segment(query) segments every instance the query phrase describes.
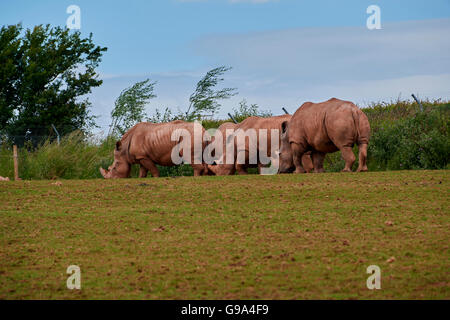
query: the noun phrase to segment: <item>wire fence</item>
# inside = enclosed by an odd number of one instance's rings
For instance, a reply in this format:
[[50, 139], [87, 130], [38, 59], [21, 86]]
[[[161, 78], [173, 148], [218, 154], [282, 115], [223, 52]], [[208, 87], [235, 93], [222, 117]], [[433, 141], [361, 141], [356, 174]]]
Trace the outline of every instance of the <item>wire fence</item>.
[[[55, 124], [51, 124], [46, 126], [27, 126], [27, 129], [21, 130], [21, 132], [5, 129], [0, 128], [0, 148], [14, 145], [18, 145], [19, 147], [34, 148], [47, 142], [55, 142], [59, 143], [63, 138], [73, 132], [81, 131], [73, 126], [67, 126]], [[83, 131], [87, 139], [101, 140], [106, 138], [108, 130], [107, 130], [106, 126], [100, 126]]]

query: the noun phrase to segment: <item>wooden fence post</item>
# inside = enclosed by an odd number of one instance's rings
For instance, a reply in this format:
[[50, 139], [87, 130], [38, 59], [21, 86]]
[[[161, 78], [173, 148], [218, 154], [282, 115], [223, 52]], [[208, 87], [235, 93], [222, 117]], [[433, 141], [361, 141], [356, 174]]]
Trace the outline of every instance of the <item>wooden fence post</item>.
[[18, 169], [18, 158], [17, 145], [13, 145], [13, 151], [14, 169], [14, 176], [16, 181], [19, 180]]

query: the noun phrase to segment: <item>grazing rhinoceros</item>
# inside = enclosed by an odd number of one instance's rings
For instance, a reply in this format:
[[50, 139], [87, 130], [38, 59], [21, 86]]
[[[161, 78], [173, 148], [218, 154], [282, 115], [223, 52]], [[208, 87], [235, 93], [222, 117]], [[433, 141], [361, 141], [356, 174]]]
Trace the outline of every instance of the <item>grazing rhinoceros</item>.
[[[179, 120], [166, 123], [152, 123], [142, 122], [137, 124], [124, 134], [121, 140], [116, 143], [116, 147], [114, 153], [114, 163], [106, 170], [100, 167], [100, 172], [104, 178], [124, 178], [129, 177], [132, 164], [140, 164], [140, 170], [139, 177], [146, 177], [149, 170], [153, 177], [159, 177], [159, 172], [156, 165], [167, 166], [173, 166], [180, 163], [174, 163], [172, 153], [175, 153], [176, 157], [188, 160], [194, 170], [194, 175], [198, 176], [207, 172], [207, 168], [202, 159], [202, 154], [206, 144], [203, 140], [203, 136], [205, 132], [204, 128], [198, 123], [191, 123]], [[182, 146], [185, 138], [182, 133], [190, 135], [190, 150], [191, 155], [183, 155], [184, 147], [179, 150], [174, 148], [177, 146]], [[199, 151], [194, 148], [194, 126], [199, 126], [195, 129], [196, 134], [201, 135], [198, 138], [200, 145]]]
[[[236, 171], [240, 174], [247, 174], [248, 167], [258, 167], [259, 173], [268, 164], [263, 162], [260, 156], [260, 152], [273, 162], [277, 159], [272, 156], [279, 150], [272, 150], [272, 129], [278, 129], [278, 133], [281, 134], [281, 124], [285, 121], [287, 121], [293, 116], [289, 115], [282, 115], [266, 118], [253, 116], [246, 119], [239, 124], [225, 123], [219, 129], [222, 133], [227, 146], [231, 144], [234, 146], [233, 158], [232, 164], [228, 163], [227, 158], [226, 146], [223, 147], [223, 155], [219, 159], [218, 164], [208, 165], [208, 169], [217, 175], [230, 175], [235, 173]], [[313, 170], [312, 162], [309, 155], [303, 157], [304, 166], [309, 170]], [[235, 129], [235, 133], [231, 136], [225, 137], [225, 129]], [[265, 129], [265, 136], [260, 136], [264, 133], [259, 129]], [[252, 139], [251, 129], [254, 129], [254, 135]], [[260, 143], [265, 137], [267, 142]], [[278, 136], [278, 146], [280, 143], [280, 136]], [[241, 133], [243, 138], [238, 138]]]
[[326, 153], [331, 153], [340, 150], [345, 161], [345, 168], [341, 171], [350, 172], [355, 160], [352, 148], [356, 142], [359, 149], [359, 166], [357, 171], [367, 171], [366, 158], [370, 132], [370, 125], [367, 117], [357, 106], [350, 102], [334, 98], [321, 103], [306, 102], [295, 112], [290, 121], [283, 122], [282, 127], [279, 173], [294, 171], [301, 174], [305, 171], [300, 161], [305, 152], [312, 151], [312, 156], [315, 172], [323, 172], [323, 163]]

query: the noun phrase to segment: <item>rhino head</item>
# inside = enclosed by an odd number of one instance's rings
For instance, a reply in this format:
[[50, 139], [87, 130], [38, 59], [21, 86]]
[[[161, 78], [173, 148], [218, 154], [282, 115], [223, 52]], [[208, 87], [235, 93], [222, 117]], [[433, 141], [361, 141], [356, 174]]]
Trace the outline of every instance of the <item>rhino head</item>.
[[289, 173], [295, 171], [295, 166], [293, 160], [293, 156], [289, 140], [289, 121], [284, 121], [281, 126], [281, 140], [279, 162], [279, 173]]
[[101, 174], [105, 179], [120, 178], [126, 178], [130, 176], [131, 166], [128, 160], [127, 153], [122, 146], [121, 141], [117, 141], [115, 150], [114, 151], [114, 161], [112, 165], [106, 170], [101, 167], [99, 169]]

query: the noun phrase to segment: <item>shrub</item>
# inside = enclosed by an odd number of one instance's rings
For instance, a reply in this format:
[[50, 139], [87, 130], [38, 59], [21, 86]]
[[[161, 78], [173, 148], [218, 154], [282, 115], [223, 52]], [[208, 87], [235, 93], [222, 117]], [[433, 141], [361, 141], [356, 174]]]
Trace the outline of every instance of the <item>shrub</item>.
[[446, 168], [450, 155], [449, 126], [449, 105], [442, 108], [435, 108], [431, 110], [417, 113], [413, 116], [399, 120], [393, 123], [387, 123], [374, 130], [369, 147], [369, 164], [373, 169], [382, 170], [419, 169], [441, 169]]

